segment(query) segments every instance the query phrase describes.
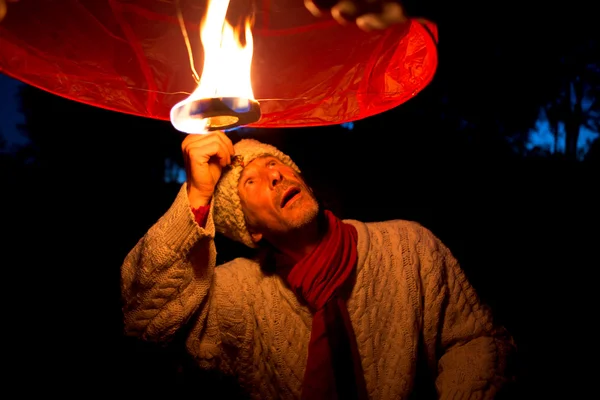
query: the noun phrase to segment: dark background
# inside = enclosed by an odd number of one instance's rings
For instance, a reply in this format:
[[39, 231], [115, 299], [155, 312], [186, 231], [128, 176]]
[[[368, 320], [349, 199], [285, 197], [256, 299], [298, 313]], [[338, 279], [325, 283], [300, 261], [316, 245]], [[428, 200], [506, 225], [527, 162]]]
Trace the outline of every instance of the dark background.
[[[499, 321], [512, 331], [519, 349], [519, 384], [513, 398], [586, 398], [595, 386], [597, 351], [596, 271], [598, 267], [599, 175], [600, 143], [596, 134], [588, 146], [577, 145], [581, 131], [599, 132], [600, 45], [593, 8], [574, 3], [487, 3], [483, 5], [450, 5], [438, 17], [440, 29], [440, 65], [434, 81], [414, 99], [391, 111], [354, 123], [352, 130], [341, 126], [271, 130], [239, 130], [231, 133], [234, 140], [250, 136], [276, 145], [291, 156], [340, 217], [364, 220], [411, 219], [428, 227], [451, 248], [484, 301], [492, 306]], [[2, 264], [5, 282], [4, 330], [7, 365], [21, 393], [97, 395], [101, 393], [175, 396], [217, 390], [222, 399], [231, 387], [211, 376], [191, 374], [178, 351], [147, 346], [122, 336], [119, 278], [121, 261], [150, 226], [167, 210], [180, 186], [168, 167], [181, 165], [180, 145], [182, 137], [169, 123], [118, 114], [69, 101], [24, 85], [16, 98], [26, 121], [18, 128], [28, 141], [17, 149], [5, 143], [0, 158]], [[531, 132], [540, 121], [540, 114], [557, 141], [547, 148], [532, 146]], [[219, 238], [219, 256], [221, 260], [241, 249]]]

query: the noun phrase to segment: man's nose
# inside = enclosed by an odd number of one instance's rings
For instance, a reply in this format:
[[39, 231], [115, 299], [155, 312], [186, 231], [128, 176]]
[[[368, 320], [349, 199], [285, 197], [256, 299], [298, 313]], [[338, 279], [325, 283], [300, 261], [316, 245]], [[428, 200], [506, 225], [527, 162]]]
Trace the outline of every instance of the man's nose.
[[279, 170], [275, 168], [273, 168], [268, 170], [269, 181], [271, 185], [273, 188], [277, 186], [283, 179], [283, 177]]

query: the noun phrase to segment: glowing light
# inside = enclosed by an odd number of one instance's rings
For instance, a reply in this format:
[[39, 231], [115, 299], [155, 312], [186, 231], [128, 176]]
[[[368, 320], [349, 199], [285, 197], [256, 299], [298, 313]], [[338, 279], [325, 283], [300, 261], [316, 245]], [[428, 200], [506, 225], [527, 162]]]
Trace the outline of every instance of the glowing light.
[[[208, 2], [207, 10], [201, 23], [200, 34], [204, 52], [204, 60], [202, 72], [197, 88], [189, 97], [173, 106], [170, 113], [170, 119], [173, 126], [180, 131], [187, 133], [207, 133], [211, 122], [226, 125], [236, 117], [226, 115], [217, 117], [219, 121], [214, 121], [201, 115], [203, 111], [198, 109], [198, 100], [216, 98], [225, 98], [225, 104], [231, 103], [232, 110], [246, 110], [250, 108], [250, 100], [254, 100], [254, 96], [251, 81], [251, 68], [253, 52], [252, 21], [248, 16], [241, 27], [234, 27], [225, 20], [230, 0], [213, 0]], [[245, 44], [241, 44], [241, 36], [245, 39]]]

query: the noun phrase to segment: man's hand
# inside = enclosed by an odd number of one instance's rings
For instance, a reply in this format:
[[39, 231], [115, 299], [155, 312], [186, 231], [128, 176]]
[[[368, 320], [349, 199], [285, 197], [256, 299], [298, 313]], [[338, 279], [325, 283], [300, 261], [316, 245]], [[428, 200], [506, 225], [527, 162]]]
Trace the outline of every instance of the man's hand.
[[222, 168], [230, 164], [234, 151], [232, 141], [222, 132], [217, 131], [206, 134], [190, 134], [186, 136], [182, 143], [182, 152], [186, 168], [188, 197], [191, 206], [195, 208], [209, 204], [214, 192], [214, 189], [221, 175]]
[[8, 3], [14, 3], [18, 1], [19, 0], [0, 0], [0, 22], [3, 20], [7, 13]]
[[330, 13], [334, 19], [343, 25], [354, 23], [361, 29], [365, 31], [380, 30], [385, 29], [393, 25], [404, 23], [408, 21], [400, 0], [304, 0], [305, 7], [315, 16], [319, 17]]

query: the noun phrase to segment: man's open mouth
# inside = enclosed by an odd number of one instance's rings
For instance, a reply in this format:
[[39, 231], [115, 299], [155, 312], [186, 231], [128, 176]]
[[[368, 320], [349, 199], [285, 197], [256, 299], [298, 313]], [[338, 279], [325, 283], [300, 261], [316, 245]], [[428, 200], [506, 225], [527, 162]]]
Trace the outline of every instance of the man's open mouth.
[[281, 202], [280, 207], [283, 208], [294, 198], [301, 192], [300, 188], [296, 187], [289, 187], [284, 193], [281, 199]]

